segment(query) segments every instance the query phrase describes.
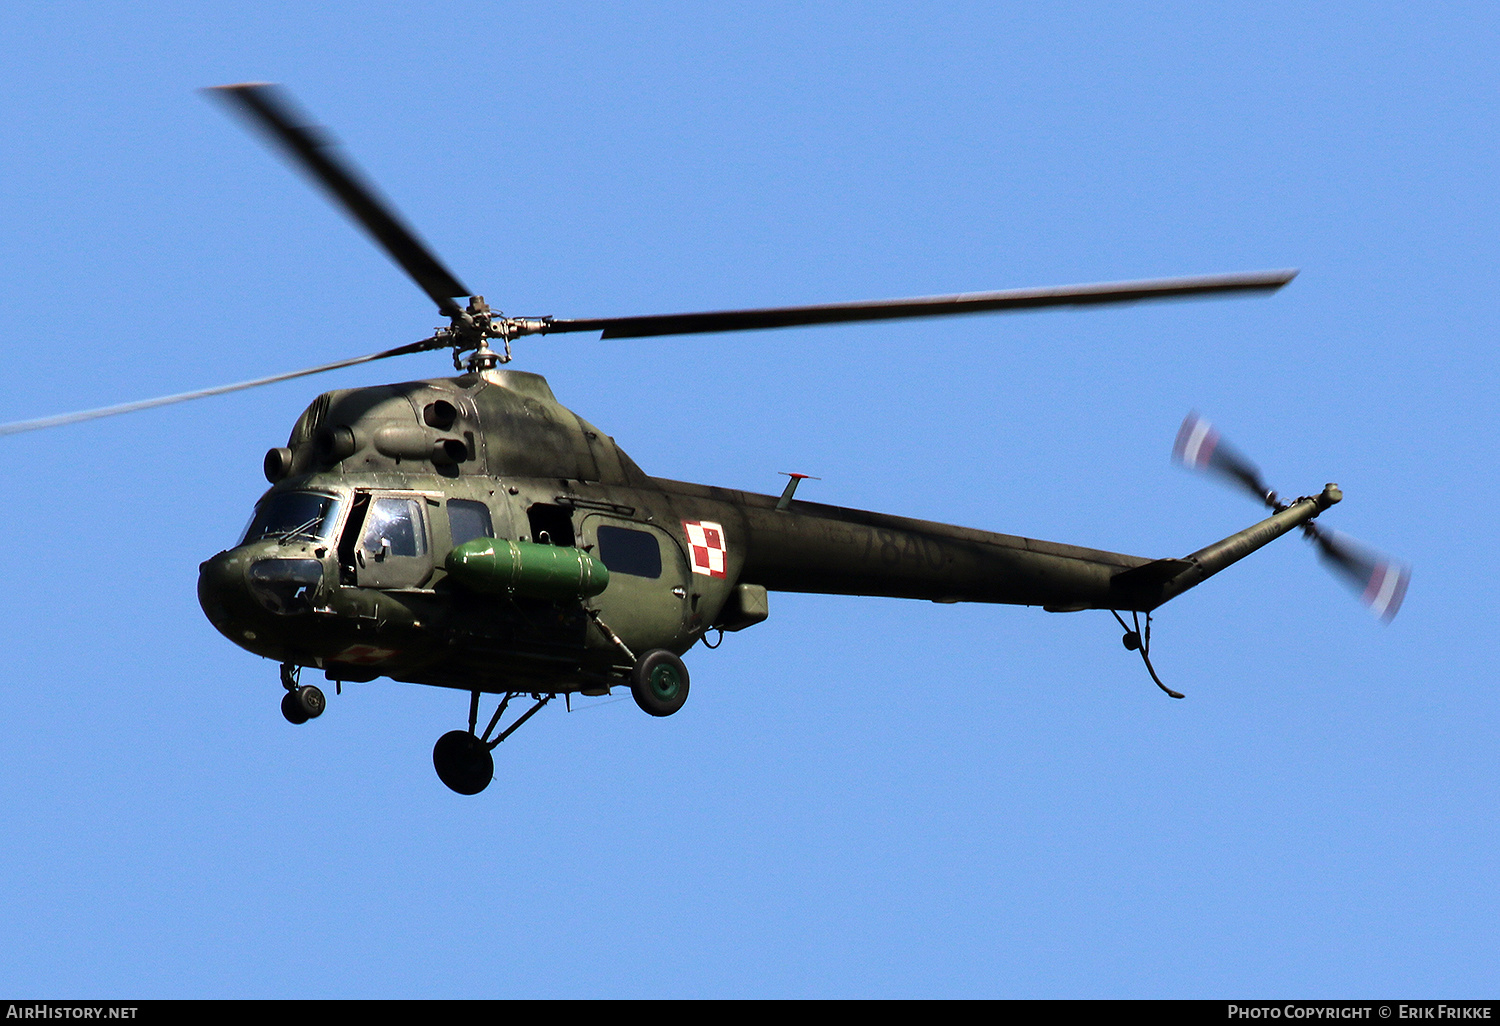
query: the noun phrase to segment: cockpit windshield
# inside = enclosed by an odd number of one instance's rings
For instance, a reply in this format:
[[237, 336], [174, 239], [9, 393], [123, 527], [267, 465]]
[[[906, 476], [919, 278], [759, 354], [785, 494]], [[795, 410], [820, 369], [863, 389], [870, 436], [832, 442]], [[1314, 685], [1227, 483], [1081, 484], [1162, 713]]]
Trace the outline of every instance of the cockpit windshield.
[[336, 524], [342, 500], [332, 495], [309, 492], [292, 491], [278, 493], [268, 497], [259, 504], [241, 541], [242, 545], [269, 537], [285, 542], [297, 540], [325, 540], [330, 537]]

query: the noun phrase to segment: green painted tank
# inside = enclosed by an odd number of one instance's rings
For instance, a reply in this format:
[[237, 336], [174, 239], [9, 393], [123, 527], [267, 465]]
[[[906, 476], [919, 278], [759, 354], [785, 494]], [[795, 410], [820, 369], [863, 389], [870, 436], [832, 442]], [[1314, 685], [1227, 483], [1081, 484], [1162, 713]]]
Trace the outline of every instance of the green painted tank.
[[602, 562], [589, 553], [577, 548], [477, 537], [454, 548], [446, 558], [446, 569], [455, 582], [473, 591], [492, 594], [514, 594], [535, 598], [566, 600], [592, 597], [604, 591], [609, 581], [609, 572]]

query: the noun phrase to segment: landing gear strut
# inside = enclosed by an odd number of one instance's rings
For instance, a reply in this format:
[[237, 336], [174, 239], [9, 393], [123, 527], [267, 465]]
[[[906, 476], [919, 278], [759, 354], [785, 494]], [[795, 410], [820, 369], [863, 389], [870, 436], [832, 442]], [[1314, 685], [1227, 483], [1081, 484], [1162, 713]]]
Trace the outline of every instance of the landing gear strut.
[[556, 695], [531, 694], [536, 703], [493, 740], [489, 738], [512, 699], [522, 692], [509, 692], [505, 694], [483, 734], [477, 736], [476, 729], [480, 692], [474, 691], [471, 698], [468, 730], [453, 730], [441, 736], [433, 748], [434, 769], [444, 784], [459, 794], [474, 795], [485, 789], [493, 778], [494, 768], [492, 751], [533, 715], [552, 700]]
[[301, 668], [285, 662], [281, 668], [281, 681], [287, 692], [281, 703], [281, 711], [286, 720], [293, 724], [301, 724], [321, 715], [326, 707], [326, 698], [320, 689], [312, 685], [303, 686], [298, 683]]

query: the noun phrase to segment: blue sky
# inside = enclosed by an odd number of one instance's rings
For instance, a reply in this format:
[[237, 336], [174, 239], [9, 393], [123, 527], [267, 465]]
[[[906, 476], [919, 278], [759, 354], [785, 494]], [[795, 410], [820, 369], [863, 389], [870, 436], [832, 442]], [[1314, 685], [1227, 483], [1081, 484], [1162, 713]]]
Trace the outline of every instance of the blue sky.
[[680, 715], [655, 721], [626, 701], [544, 711], [497, 751], [497, 781], [477, 799], [450, 794], [431, 772], [432, 741], [465, 721], [465, 695], [387, 682], [348, 686], [320, 720], [294, 729], [279, 716], [276, 667], [223, 641], [196, 607], [196, 564], [235, 539], [264, 483], [259, 463], [318, 390], [446, 374], [440, 353], [110, 421], [3, 439], [6, 654], [0, 680], [0, 992], [64, 996], [1493, 996], [1497, 947], [1495, 544], [1496, 15], [1491, 5], [818, 5], [538, 4], [148, 5], [62, 3], [0, 13], [0, 138], [7, 174], [0, 211], [0, 418], [32, 417], [254, 377], [415, 341], [438, 322], [423, 296], [314, 191], [194, 90], [227, 81], [281, 80], [338, 136], [464, 282], [510, 313], [583, 317], [842, 300], [1293, 266], [1300, 278], [1272, 297], [605, 344], [570, 336], [526, 342], [517, 360], [656, 475], [771, 492], [800, 470], [807, 498], [1152, 556], [1180, 556], [1258, 519], [1257, 507], [1167, 461], [1179, 419], [1199, 408], [1291, 495], [1339, 481], [1347, 498], [1324, 522], [1414, 564], [1406, 608], [1384, 628], [1289, 537], [1170, 604], [1156, 617], [1154, 663], [1184, 702], [1156, 690], [1106, 614], [772, 594], [769, 622], [688, 656], [694, 692]]

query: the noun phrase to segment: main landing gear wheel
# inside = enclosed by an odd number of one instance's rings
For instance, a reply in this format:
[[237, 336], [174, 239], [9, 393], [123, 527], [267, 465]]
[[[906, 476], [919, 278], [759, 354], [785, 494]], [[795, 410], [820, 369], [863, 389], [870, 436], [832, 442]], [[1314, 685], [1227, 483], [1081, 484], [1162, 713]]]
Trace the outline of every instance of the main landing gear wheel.
[[645, 653], [638, 661], [631, 674], [631, 686], [632, 694], [639, 707], [648, 714], [659, 717], [669, 716], [678, 711], [686, 701], [689, 689], [689, 675], [686, 667], [680, 658], [669, 650], [657, 649]]
[[493, 778], [494, 770], [493, 756], [488, 745], [469, 731], [453, 730], [440, 737], [433, 750], [434, 769], [444, 784], [457, 793], [467, 795], [477, 794], [486, 788]]
[[310, 685], [299, 687], [286, 693], [281, 702], [281, 710], [283, 715], [291, 724], [301, 724], [321, 715], [326, 707], [326, 698], [318, 687]]

